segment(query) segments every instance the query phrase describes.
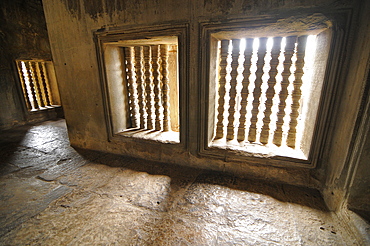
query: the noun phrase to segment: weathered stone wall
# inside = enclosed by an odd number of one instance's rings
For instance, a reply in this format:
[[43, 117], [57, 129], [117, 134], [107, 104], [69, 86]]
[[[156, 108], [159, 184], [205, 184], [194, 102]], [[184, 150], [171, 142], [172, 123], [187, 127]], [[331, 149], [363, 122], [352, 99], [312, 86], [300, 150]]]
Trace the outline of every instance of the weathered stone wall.
[[2, 0], [0, 3], [0, 86], [0, 104], [2, 109], [0, 111], [0, 129], [4, 128], [8, 128], [15, 125], [22, 124], [26, 121], [26, 117], [23, 99], [19, 89], [15, 64], [15, 59], [29, 59], [34, 58], [51, 60], [51, 53], [43, 10], [41, 0], [32, 0], [28, 1], [20, 0]]
[[[322, 168], [325, 172], [325, 179], [323, 193], [325, 199], [329, 207], [333, 209], [337, 209], [342, 205], [343, 197], [347, 196], [349, 192], [358, 192], [355, 190], [366, 190], [370, 182], [370, 177], [361, 172], [369, 169], [368, 161], [369, 154], [364, 147], [363, 153], [356, 151], [356, 138], [358, 134], [366, 134], [366, 129], [359, 133], [359, 128], [362, 118], [369, 112], [364, 112], [362, 108], [365, 107], [366, 95], [364, 95], [366, 87], [370, 86], [367, 78], [370, 67], [370, 1], [362, 1], [360, 12], [355, 16], [359, 18], [357, 24], [353, 28], [353, 42], [348, 54], [349, 61], [345, 68], [346, 83], [341, 84], [342, 90], [342, 94], [335, 107], [338, 113], [336, 121], [332, 122], [332, 128], [333, 138], [330, 147], [323, 157], [322, 162], [324, 166]], [[352, 176], [357, 168], [360, 173], [356, 174], [363, 180], [359, 182], [349, 190], [350, 182], [354, 177], [355, 183], [357, 178]], [[355, 163], [356, 155], [361, 155], [362, 161]]]
[[[205, 82], [200, 81], [199, 59], [200, 35], [199, 23], [212, 20], [224, 21], [229, 19], [270, 16], [284, 14], [285, 16], [296, 15], [308, 9], [313, 12], [329, 11], [346, 8], [352, 11], [352, 26], [358, 26], [358, 9], [363, 5], [363, 1], [341, 0], [332, 0], [298, 1], [294, 0], [276, 1], [224, 0], [185, 1], [163, 0], [152, 1], [136, 0], [119, 1], [97, 0], [44, 0], [44, 7], [60, 90], [71, 143], [74, 146], [123, 154], [172, 163], [201, 167], [230, 172], [241, 176], [252, 177], [323, 189], [326, 181], [329, 187], [332, 180], [325, 180], [344, 169], [346, 155], [360, 102], [360, 97], [347, 97], [336, 105], [335, 112], [342, 112], [333, 124], [333, 135], [343, 136], [345, 139], [337, 139], [329, 146], [317, 169], [271, 167], [241, 162], [232, 162], [198, 157], [199, 115], [199, 101], [198, 87]], [[139, 141], [108, 141], [98, 63], [93, 32], [107, 26], [151, 26], [159, 23], [186, 23], [189, 27], [189, 34], [186, 45], [189, 51], [188, 89], [191, 93], [186, 94], [190, 108], [187, 119], [188, 127], [181, 130], [186, 131], [186, 145], [182, 148]], [[359, 77], [366, 71], [361, 67], [357, 72], [358, 76], [346, 81], [345, 85], [341, 85], [341, 91], [353, 91], [352, 95], [361, 96], [363, 80]], [[369, 45], [369, 41], [354, 30], [348, 35], [352, 41], [355, 34], [358, 39], [355, 45], [347, 44], [345, 54], [350, 57], [354, 46], [360, 43]], [[350, 63], [348, 57], [342, 57], [349, 65], [356, 66], [355, 56]], [[351, 111], [351, 118], [345, 117]], [[339, 156], [339, 160], [334, 159], [335, 154]], [[362, 54], [364, 59], [369, 54]], [[336, 151], [341, 150], [340, 156]]]
[[370, 178], [370, 170], [369, 166], [370, 162], [370, 95], [368, 95], [367, 102], [367, 111], [364, 112], [363, 122], [362, 122], [361, 127], [363, 127], [363, 131], [359, 137], [360, 143], [359, 141], [357, 148], [359, 149], [354, 153], [358, 154], [354, 159], [354, 175], [352, 179], [349, 184], [349, 195], [348, 204], [349, 208], [353, 210], [363, 216], [370, 222]]

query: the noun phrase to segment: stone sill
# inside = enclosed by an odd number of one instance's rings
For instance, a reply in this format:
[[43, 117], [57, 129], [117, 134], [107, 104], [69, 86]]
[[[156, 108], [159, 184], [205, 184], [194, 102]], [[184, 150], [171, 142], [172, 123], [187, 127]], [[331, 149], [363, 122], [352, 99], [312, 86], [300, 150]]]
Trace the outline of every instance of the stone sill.
[[307, 156], [304, 155], [303, 151], [293, 149], [287, 146], [281, 146], [279, 147], [273, 144], [261, 145], [263, 144], [253, 143], [239, 142], [236, 140], [226, 141], [228, 140], [224, 139], [217, 139], [210, 143], [209, 147], [213, 147], [215, 148], [231, 150], [240, 151], [248, 153], [252, 156], [255, 156], [269, 158], [276, 156], [285, 157], [301, 160], [308, 160]]
[[158, 142], [165, 143], [176, 144], [180, 143], [180, 136], [179, 132], [170, 131], [166, 132], [153, 130], [147, 130], [136, 128], [130, 128], [116, 134], [115, 135], [133, 138], [143, 139], [148, 140], [152, 140]]

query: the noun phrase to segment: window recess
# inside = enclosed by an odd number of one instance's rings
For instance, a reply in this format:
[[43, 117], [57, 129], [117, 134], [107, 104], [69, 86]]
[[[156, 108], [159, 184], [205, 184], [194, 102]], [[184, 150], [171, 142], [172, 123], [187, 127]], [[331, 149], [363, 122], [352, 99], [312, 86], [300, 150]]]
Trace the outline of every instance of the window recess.
[[330, 21], [326, 20], [298, 30], [292, 23], [280, 25], [274, 22], [261, 24], [257, 22], [246, 23], [233, 23], [228, 26], [205, 25], [203, 30], [208, 43], [205, 49], [208, 50], [205, 78], [209, 81], [204, 93], [206, 121], [204, 131], [206, 138], [200, 154], [209, 155], [232, 160], [249, 160], [261, 163], [282, 165], [283, 161], [291, 161], [294, 165], [313, 166], [312, 161], [314, 147], [318, 140], [320, 131], [319, 120], [324, 114], [320, 107], [322, 103], [325, 73], [329, 55], [332, 33]]
[[152, 140], [168, 143], [180, 143], [179, 98], [178, 45], [178, 36], [156, 36], [150, 35], [144, 38], [145, 34], [135, 35], [116, 35], [114, 32], [111, 37], [109, 34], [106, 36], [97, 34], [100, 41], [100, 48], [104, 74], [103, 74], [105, 90], [106, 94], [109, 130], [111, 137], [116, 136], [129, 137]]
[[58, 88], [56, 82], [55, 74], [53, 65], [51, 61], [37, 60], [16, 60], [17, 67], [22, 89], [23, 94], [27, 108], [30, 112], [43, 110], [56, 107], [60, 107], [60, 101]]

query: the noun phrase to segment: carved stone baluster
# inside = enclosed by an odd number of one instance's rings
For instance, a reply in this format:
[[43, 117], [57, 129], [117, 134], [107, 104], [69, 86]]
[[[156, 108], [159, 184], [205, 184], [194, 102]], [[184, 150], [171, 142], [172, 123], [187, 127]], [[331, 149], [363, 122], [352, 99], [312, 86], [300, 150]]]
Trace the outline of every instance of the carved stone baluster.
[[243, 79], [242, 84], [243, 86], [241, 92], [241, 100], [240, 117], [238, 130], [237, 139], [239, 141], [244, 141], [245, 139], [245, 127], [247, 108], [246, 110], [247, 105], [247, 101], [249, 92], [248, 88], [249, 86], [249, 77], [251, 73], [250, 71], [251, 63], [251, 59], [253, 51], [253, 39], [250, 38], [246, 40], [246, 46], [244, 52], [244, 62]]
[[145, 82], [146, 98], [146, 102], [147, 122], [147, 129], [151, 129], [150, 130], [154, 128], [153, 119], [153, 115], [152, 108], [153, 104], [152, 102], [153, 98], [152, 94], [153, 90], [152, 75], [152, 54], [150, 46], [144, 46], [144, 51], [145, 71]]
[[253, 93], [253, 100], [252, 104], [253, 106], [252, 110], [251, 123], [249, 130], [248, 139], [249, 142], [254, 142], [256, 141], [258, 113], [258, 109], [260, 104], [261, 89], [263, 72], [264, 62], [264, 58], [266, 54], [266, 48], [267, 38], [259, 38], [259, 46], [257, 54], [258, 56], [257, 65], [257, 69], [255, 73], [256, 74], [255, 87]]
[[219, 89], [218, 93], [219, 97], [218, 102], [218, 112], [217, 117], [216, 134], [215, 139], [219, 139], [224, 137], [224, 130], [223, 132], [224, 125], [223, 120], [224, 122], [224, 113], [225, 99], [226, 89], [225, 87], [226, 83], [226, 79], [227, 69], [226, 71], [229, 45], [230, 40], [222, 40], [221, 43], [220, 53], [219, 74]]
[[161, 45], [160, 44], [161, 61], [162, 61], [161, 65], [162, 69], [162, 91], [163, 111], [163, 131], [168, 131], [171, 129], [170, 126], [170, 108], [169, 87], [169, 74], [168, 65], [169, 49], [169, 45], [165, 44]]
[[133, 76], [134, 66], [134, 58], [135, 56], [133, 47], [126, 47], [125, 49], [124, 47], [124, 52], [127, 70], [126, 71], [127, 80], [127, 84], [129, 95], [128, 94], [129, 99], [129, 101], [128, 99], [129, 104], [131, 127], [135, 128], [139, 126], [137, 116], [137, 107], [138, 103], [136, 86], [136, 82]]
[[151, 47], [152, 53], [152, 61], [153, 75], [154, 93], [154, 97], [155, 117], [155, 130], [160, 131], [162, 128], [161, 112], [160, 109], [162, 108], [160, 95], [161, 93], [160, 72], [160, 49], [159, 51], [160, 46], [158, 45], [154, 45]]
[[291, 75], [291, 71], [290, 70], [292, 63], [292, 57], [294, 53], [295, 44], [296, 38], [295, 36], [291, 36], [286, 38], [286, 42], [284, 54], [285, 59], [284, 60], [283, 64], [284, 66], [282, 74], [281, 90], [279, 94], [279, 100], [278, 111], [277, 116], [276, 129], [274, 134], [273, 143], [278, 146], [281, 146], [282, 138], [282, 127], [284, 123], [286, 100], [288, 96], [289, 76]]
[[44, 76], [40, 68], [40, 62], [34, 62], [35, 72], [35, 76], [37, 79], [40, 91], [39, 92], [40, 97], [41, 105], [43, 105], [43, 107], [48, 105], [47, 98], [47, 91], [45, 94], [46, 87], [44, 82]]
[[17, 62], [18, 68], [19, 78], [20, 78], [23, 94], [27, 108], [27, 109], [31, 110], [32, 108], [28, 94], [27, 87], [25, 79], [26, 74], [24, 74], [23, 70], [24, 62], [20, 61]]
[[45, 64], [45, 62], [40, 62], [39, 64], [42, 77], [42, 78], [44, 85], [45, 93], [47, 102], [50, 107], [53, 103], [53, 99], [51, 93], [50, 85], [49, 83], [47, 70]]
[[146, 129], [145, 105], [145, 96], [144, 79], [144, 75], [143, 54], [143, 47], [141, 46], [137, 46], [133, 49], [135, 49], [135, 57], [136, 77], [137, 84], [138, 100], [139, 111], [140, 121], [140, 128], [142, 129]]
[[287, 141], [287, 145], [292, 148], [295, 148], [296, 134], [296, 127], [298, 122], [297, 120], [299, 115], [300, 101], [302, 93], [301, 91], [302, 81], [302, 77], [304, 73], [303, 69], [304, 65], [305, 49], [306, 49], [307, 35], [298, 37], [297, 51], [296, 53], [297, 59], [295, 64], [296, 68], [294, 73], [295, 79], [293, 83], [292, 101], [290, 119], [288, 135]]
[[31, 75], [33, 77], [33, 81], [35, 90], [36, 97], [39, 105], [40, 107], [44, 107], [45, 105], [43, 101], [40, 85], [40, 82], [38, 76], [36, 62], [30, 62], [30, 67], [32, 72]]
[[271, 120], [270, 117], [272, 112], [273, 100], [274, 95], [275, 97], [275, 92], [274, 88], [276, 84], [277, 67], [279, 63], [279, 59], [278, 59], [280, 54], [282, 37], [277, 37], [273, 38], [273, 44], [271, 52], [271, 56], [269, 76], [268, 83], [268, 88], [266, 92], [265, 110], [264, 114], [262, 131], [261, 132], [260, 141], [263, 145], [268, 143], [269, 134], [270, 130], [269, 125]]
[[237, 71], [238, 67], [238, 63], [240, 52], [240, 39], [233, 39], [232, 42], [233, 49], [232, 50], [232, 55], [231, 70], [232, 68], [230, 75], [231, 75], [230, 86], [231, 86], [229, 94], [230, 96], [229, 104], [228, 117], [227, 133], [226, 140], [230, 140], [234, 139], [234, 127], [235, 113], [236, 95], [237, 77], [238, 73]]
[[26, 69], [29, 83], [30, 88], [32, 97], [32, 99], [31, 103], [33, 107], [33, 109], [39, 109], [39, 105], [37, 101], [37, 98], [35, 88], [35, 84], [34, 79], [32, 75], [32, 70], [31, 63], [29, 62], [25, 62]]

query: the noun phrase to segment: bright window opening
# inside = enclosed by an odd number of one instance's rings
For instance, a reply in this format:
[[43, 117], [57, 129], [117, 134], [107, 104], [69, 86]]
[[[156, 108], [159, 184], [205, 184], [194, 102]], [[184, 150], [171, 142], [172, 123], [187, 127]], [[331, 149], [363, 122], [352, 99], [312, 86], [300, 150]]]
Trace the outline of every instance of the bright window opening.
[[315, 118], [318, 108], [322, 85], [323, 68], [318, 68], [323, 63], [317, 61], [323, 56], [317, 53], [321, 52], [327, 54], [327, 50], [317, 50], [317, 41], [321, 35], [313, 35], [280, 36], [270, 37], [259, 37], [227, 39], [218, 38], [215, 45], [217, 54], [215, 82], [215, 104], [214, 134], [208, 146], [213, 147], [243, 151], [261, 156], [283, 156], [306, 160], [309, 153], [315, 122]]
[[60, 101], [58, 89], [56, 83], [54, 68], [50, 61], [32, 60], [16, 60], [18, 72], [21, 83], [23, 94], [27, 107], [29, 111], [36, 111], [43, 110], [60, 106]]

